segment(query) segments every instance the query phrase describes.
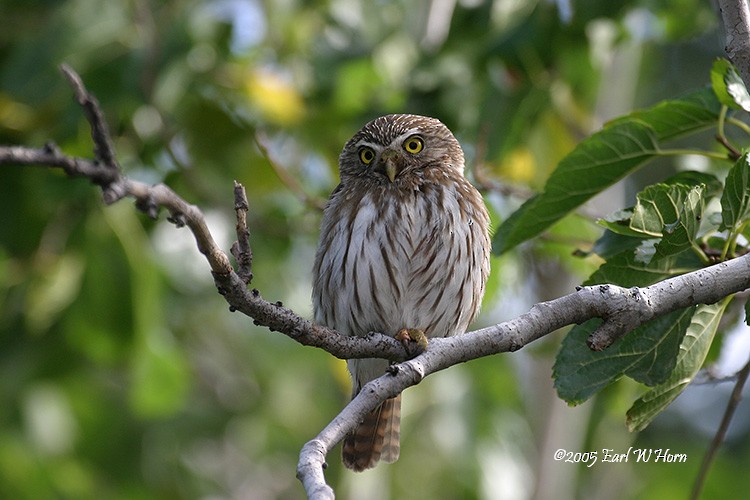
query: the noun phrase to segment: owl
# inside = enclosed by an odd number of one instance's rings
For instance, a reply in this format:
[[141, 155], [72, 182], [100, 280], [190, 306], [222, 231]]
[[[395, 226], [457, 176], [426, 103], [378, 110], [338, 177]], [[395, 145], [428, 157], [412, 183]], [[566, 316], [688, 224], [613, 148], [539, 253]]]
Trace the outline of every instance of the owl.
[[[315, 321], [350, 336], [363, 336], [373, 331], [394, 336], [404, 329], [422, 331], [426, 337], [442, 337], [463, 333], [478, 313], [489, 271], [489, 218], [480, 193], [464, 178], [464, 156], [461, 147], [449, 129], [437, 119], [407, 114], [381, 116], [368, 123], [345, 144], [339, 159], [340, 181], [325, 207], [313, 272], [313, 303]], [[343, 442], [342, 457], [346, 467], [358, 472], [373, 467], [381, 460], [390, 464], [399, 457], [401, 394], [383, 403], [365, 418]], [[354, 398], [367, 382], [384, 374], [390, 363], [382, 359], [353, 359], [346, 362], [352, 378]]]

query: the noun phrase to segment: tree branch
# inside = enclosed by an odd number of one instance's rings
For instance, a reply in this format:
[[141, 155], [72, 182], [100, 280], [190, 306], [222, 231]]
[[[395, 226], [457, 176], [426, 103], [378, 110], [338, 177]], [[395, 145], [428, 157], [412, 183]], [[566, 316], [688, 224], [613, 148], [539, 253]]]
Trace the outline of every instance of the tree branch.
[[[581, 287], [575, 292], [551, 301], [534, 305], [528, 312], [512, 320], [455, 337], [432, 339], [424, 352], [414, 358], [394, 366], [389, 373], [367, 384], [355, 399], [314, 439], [305, 445], [300, 454], [297, 473], [310, 498], [332, 498], [333, 493], [324, 480], [325, 456], [364, 416], [381, 402], [420, 382], [424, 377], [453, 365], [488, 355], [514, 351], [562, 327], [597, 317], [605, 319], [587, 341], [593, 349], [604, 349], [633, 329], [655, 317], [693, 304], [712, 303], [728, 295], [750, 287], [750, 254], [739, 258], [667, 280], [648, 287], [627, 289], [612, 285]], [[248, 290], [252, 275], [252, 256], [246, 219], [249, 204], [243, 187], [236, 182], [234, 191], [238, 241], [231, 248], [239, 269], [235, 271], [227, 254], [218, 247], [210, 233], [200, 210], [184, 200], [162, 183], [151, 186], [126, 178], [115, 160], [111, 138], [96, 100], [88, 94], [80, 78], [68, 67], [62, 69], [70, 82], [91, 126], [95, 160], [67, 157], [52, 143], [40, 149], [12, 146], [0, 147], [0, 165], [41, 165], [63, 169], [69, 176], [86, 177], [102, 188], [105, 203], [112, 203], [124, 197], [134, 197], [138, 209], [155, 218], [162, 206], [170, 212], [168, 219], [178, 226], [187, 226], [194, 235], [198, 247], [209, 263], [217, 289], [224, 297], [232, 311], [239, 311], [253, 319], [255, 324], [283, 333], [301, 344], [320, 348], [339, 358], [383, 358], [398, 362], [409, 358], [403, 345], [392, 337], [373, 332], [363, 337], [349, 337], [304, 319], [282, 305], [264, 300], [257, 289]]]
[[408, 354], [401, 343], [391, 337], [375, 332], [361, 338], [344, 336], [334, 330], [316, 325], [283, 307], [280, 302], [272, 303], [263, 299], [258, 290], [248, 290], [247, 285], [252, 277], [252, 256], [246, 219], [248, 203], [244, 189], [239, 183], [235, 183], [235, 208], [237, 215], [237, 240], [232, 252], [238, 263], [238, 273], [233, 269], [229, 257], [216, 243], [209, 230], [202, 212], [195, 206], [188, 203], [164, 184], [149, 185], [127, 178], [116, 161], [109, 130], [97, 101], [86, 89], [79, 75], [68, 66], [63, 65], [61, 69], [70, 83], [91, 127], [94, 146], [94, 160], [65, 156], [56, 145], [51, 142], [42, 148], [30, 148], [15, 146], [0, 146], [0, 165], [23, 165], [62, 168], [70, 177], [84, 177], [101, 187], [105, 204], [111, 204], [125, 197], [135, 198], [137, 208], [153, 218], [157, 217], [161, 207], [169, 211], [168, 219], [178, 227], [187, 226], [194, 235], [198, 249], [207, 259], [218, 291], [226, 298], [231, 311], [239, 311], [254, 319], [254, 323], [285, 334], [303, 345], [318, 347], [341, 359], [381, 357], [394, 361], [406, 360]]
[[747, 0], [719, 0], [719, 5], [726, 34], [725, 51], [731, 61], [738, 70], [743, 80], [747, 85], [750, 81], [750, 11]]
[[322, 494], [316, 497], [312, 493], [326, 491], [322, 484], [325, 455], [354, 428], [371, 411], [383, 401], [418, 383], [428, 375], [457, 364], [488, 355], [514, 351], [564, 326], [580, 323], [595, 317], [601, 317], [605, 320], [589, 339], [589, 345], [601, 351], [628, 332], [653, 318], [690, 305], [715, 302], [726, 296], [750, 287], [750, 254], [742, 257], [660, 282], [648, 287], [627, 289], [612, 285], [599, 285], [580, 288], [577, 292], [546, 302], [534, 305], [529, 312], [509, 321], [454, 337], [430, 339], [427, 349], [417, 357], [394, 366], [390, 372], [367, 384], [348, 406], [317, 436], [302, 448], [297, 473], [312, 498], [330, 498]]

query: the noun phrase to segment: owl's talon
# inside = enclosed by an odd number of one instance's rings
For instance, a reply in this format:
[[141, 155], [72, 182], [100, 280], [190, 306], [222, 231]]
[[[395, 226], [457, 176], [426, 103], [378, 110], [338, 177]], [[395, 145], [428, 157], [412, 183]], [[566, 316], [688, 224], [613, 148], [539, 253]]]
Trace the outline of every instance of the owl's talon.
[[424, 332], [419, 329], [401, 329], [395, 336], [396, 339], [401, 342], [410, 357], [414, 357], [422, 353], [427, 349], [428, 339]]

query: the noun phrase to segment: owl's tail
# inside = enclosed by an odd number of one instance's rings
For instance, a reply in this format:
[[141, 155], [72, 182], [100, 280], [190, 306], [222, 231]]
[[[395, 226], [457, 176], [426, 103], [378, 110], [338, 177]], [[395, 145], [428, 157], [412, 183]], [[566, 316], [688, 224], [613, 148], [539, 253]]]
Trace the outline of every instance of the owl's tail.
[[388, 464], [398, 460], [400, 449], [400, 428], [401, 394], [385, 401], [372, 412], [368, 414], [356, 429], [343, 440], [342, 459], [345, 466], [357, 472], [374, 467], [380, 459]]

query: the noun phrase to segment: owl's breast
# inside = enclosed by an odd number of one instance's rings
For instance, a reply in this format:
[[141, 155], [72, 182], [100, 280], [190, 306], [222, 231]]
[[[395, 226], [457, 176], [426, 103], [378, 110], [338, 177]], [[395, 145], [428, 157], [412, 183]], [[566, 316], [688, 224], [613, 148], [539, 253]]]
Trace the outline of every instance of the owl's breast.
[[392, 335], [402, 328], [420, 328], [430, 336], [445, 336], [464, 330], [476, 312], [486, 276], [480, 268], [481, 256], [472, 255], [472, 241], [481, 235], [475, 234], [480, 227], [464, 214], [457, 192], [424, 185], [420, 190], [403, 191], [395, 195], [382, 190], [369, 191], [359, 198], [344, 195], [338, 201], [339, 207], [329, 207], [324, 217], [321, 241], [316, 259], [313, 299], [317, 320], [350, 335], [378, 331]]

